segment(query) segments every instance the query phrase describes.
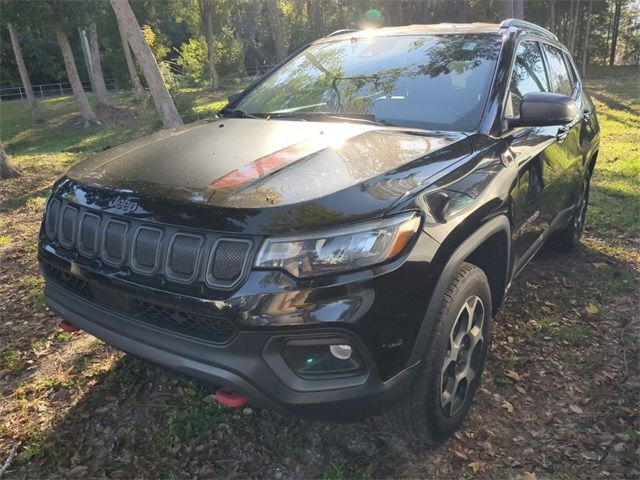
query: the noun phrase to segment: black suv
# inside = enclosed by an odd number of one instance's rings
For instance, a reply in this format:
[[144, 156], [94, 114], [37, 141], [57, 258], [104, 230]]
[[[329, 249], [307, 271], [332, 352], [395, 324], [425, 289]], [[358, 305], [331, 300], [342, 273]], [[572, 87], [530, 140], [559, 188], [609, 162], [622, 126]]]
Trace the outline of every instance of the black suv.
[[599, 129], [593, 105], [565, 47], [550, 32], [524, 21], [508, 20], [500, 24], [445, 24], [337, 32], [303, 48], [234, 97], [215, 119], [156, 134], [113, 149], [77, 165], [55, 184], [41, 228], [39, 256], [46, 281], [46, 303], [71, 326], [80, 328], [119, 348], [218, 386], [221, 402], [240, 406], [246, 398], [255, 405], [308, 417], [354, 419], [389, 409], [404, 431], [426, 443], [444, 439], [462, 422], [477, 389], [489, 345], [492, 319], [502, 304], [512, 280], [548, 238], [567, 251], [579, 242], [588, 201], [589, 183], [599, 149]]

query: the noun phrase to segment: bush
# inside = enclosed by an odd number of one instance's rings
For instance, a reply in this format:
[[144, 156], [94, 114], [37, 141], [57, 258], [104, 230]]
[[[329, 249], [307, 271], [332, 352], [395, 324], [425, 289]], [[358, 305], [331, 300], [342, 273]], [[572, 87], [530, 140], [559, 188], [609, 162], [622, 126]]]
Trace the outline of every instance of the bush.
[[181, 45], [176, 63], [180, 68], [185, 79], [189, 82], [193, 84], [199, 85], [208, 79], [207, 65], [208, 61], [208, 53], [205, 39], [202, 37], [191, 39]]
[[[179, 53], [176, 63], [180, 70], [185, 81], [192, 85], [199, 85], [210, 82], [208, 67], [208, 52], [205, 38], [201, 36], [197, 38], [191, 38], [180, 46]], [[243, 70], [244, 56], [242, 43], [233, 37], [231, 33], [224, 31], [214, 39], [214, 51], [216, 62], [216, 69], [221, 77], [240, 74]]]

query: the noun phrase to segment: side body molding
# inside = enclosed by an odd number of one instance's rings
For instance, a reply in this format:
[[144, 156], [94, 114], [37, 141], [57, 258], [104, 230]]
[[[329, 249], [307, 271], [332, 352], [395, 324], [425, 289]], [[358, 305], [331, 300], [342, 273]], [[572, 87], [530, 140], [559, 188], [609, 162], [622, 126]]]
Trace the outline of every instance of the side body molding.
[[469, 236], [453, 253], [445, 265], [434, 289], [408, 363], [409, 367], [419, 363], [432, 330], [432, 327], [441, 305], [449, 282], [459, 267], [472, 252], [488, 239], [498, 233], [505, 233], [508, 239], [507, 244], [507, 265], [504, 282], [504, 286], [508, 286], [511, 273], [511, 225], [508, 218], [503, 214], [490, 220]]

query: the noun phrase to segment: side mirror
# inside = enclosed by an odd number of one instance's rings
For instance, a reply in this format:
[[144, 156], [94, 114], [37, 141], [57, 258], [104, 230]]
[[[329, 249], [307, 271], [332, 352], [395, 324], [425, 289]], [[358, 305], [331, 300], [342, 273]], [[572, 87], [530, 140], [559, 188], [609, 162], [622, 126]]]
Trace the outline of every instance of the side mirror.
[[233, 102], [239, 98], [239, 97], [243, 92], [244, 91], [239, 91], [228, 95], [227, 99], [229, 104], [233, 103]]
[[520, 106], [520, 117], [508, 119], [508, 127], [544, 126], [563, 125], [570, 123], [575, 118], [577, 109], [574, 100], [568, 96], [554, 93], [540, 92], [542, 93], [528, 93], [522, 100]]

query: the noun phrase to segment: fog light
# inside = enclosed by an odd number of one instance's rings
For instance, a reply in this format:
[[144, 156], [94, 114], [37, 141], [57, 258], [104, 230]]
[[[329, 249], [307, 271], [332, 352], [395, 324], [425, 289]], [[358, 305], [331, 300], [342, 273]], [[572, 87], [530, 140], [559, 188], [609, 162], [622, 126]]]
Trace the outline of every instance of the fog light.
[[365, 364], [360, 353], [356, 347], [345, 343], [337, 343], [348, 341], [344, 338], [333, 338], [327, 339], [310, 339], [290, 340], [283, 344], [280, 353], [284, 361], [294, 373], [302, 378], [310, 379], [327, 378], [342, 376], [359, 375], [365, 370]]
[[352, 349], [350, 345], [340, 344], [342, 345], [330, 345], [330, 351], [335, 358], [342, 360], [346, 360], [350, 358], [352, 353]]

